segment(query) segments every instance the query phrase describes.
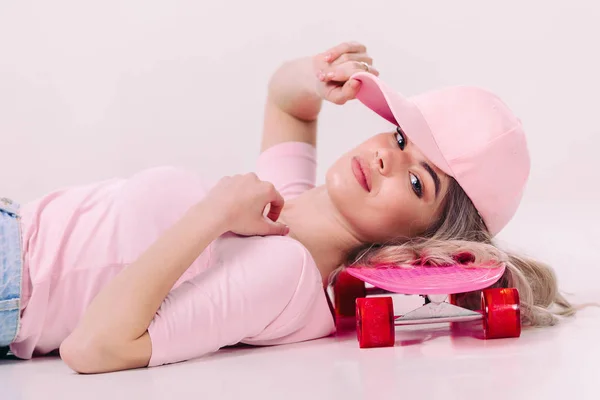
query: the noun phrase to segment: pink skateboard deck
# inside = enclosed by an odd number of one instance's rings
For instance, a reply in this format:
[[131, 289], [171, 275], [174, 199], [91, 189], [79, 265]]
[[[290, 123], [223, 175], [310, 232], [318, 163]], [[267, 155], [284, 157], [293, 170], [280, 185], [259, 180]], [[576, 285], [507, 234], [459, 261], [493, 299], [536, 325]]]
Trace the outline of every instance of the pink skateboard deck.
[[436, 294], [452, 294], [468, 292], [486, 288], [498, 281], [505, 271], [505, 266], [493, 268], [473, 267], [469, 268], [456, 265], [437, 267], [418, 266], [396, 267], [368, 267], [348, 268], [344, 271], [354, 277], [381, 289], [400, 294], [431, 295]]

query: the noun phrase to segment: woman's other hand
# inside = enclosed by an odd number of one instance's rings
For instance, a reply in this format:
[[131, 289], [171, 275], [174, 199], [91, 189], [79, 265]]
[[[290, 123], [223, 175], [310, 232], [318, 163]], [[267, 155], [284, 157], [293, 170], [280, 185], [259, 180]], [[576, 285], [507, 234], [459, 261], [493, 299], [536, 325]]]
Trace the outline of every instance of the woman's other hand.
[[[284, 206], [284, 199], [270, 182], [261, 181], [254, 172], [243, 175], [238, 175], [222, 178], [209, 192], [203, 202], [209, 203], [215, 213], [221, 213], [226, 230], [241, 235], [248, 236], [257, 235], [261, 236], [270, 235], [285, 235], [289, 233], [289, 227], [277, 221]], [[267, 205], [269, 209], [265, 215]]]

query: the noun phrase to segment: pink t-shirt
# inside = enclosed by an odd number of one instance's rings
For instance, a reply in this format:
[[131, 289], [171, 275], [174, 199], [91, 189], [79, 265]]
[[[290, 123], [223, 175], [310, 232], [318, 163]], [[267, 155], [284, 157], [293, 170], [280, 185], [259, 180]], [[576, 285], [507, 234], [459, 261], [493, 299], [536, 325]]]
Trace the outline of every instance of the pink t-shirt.
[[[127, 179], [115, 179], [54, 192], [22, 207], [24, 269], [21, 328], [10, 350], [18, 357], [25, 358], [54, 351], [75, 327], [89, 304], [106, 283], [143, 252], [193, 205], [200, 201], [212, 186], [197, 175], [184, 169], [165, 167], [146, 170]], [[201, 356], [225, 346], [237, 344], [271, 345], [303, 341], [327, 336], [334, 332], [335, 325], [319, 272], [310, 254], [302, 244], [292, 238], [279, 236], [245, 237], [226, 233], [211, 243], [177, 282], [159, 309], [148, 329], [152, 344], [151, 366], [181, 361]], [[260, 155], [256, 172], [261, 179], [272, 182], [287, 200], [315, 186], [316, 163], [314, 146], [299, 142], [287, 142], [269, 148]]]

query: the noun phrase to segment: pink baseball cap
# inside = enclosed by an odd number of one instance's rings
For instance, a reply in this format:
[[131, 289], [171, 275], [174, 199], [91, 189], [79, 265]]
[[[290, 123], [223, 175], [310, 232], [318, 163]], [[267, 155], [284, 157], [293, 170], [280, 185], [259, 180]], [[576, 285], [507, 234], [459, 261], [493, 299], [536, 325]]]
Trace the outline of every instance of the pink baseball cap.
[[366, 106], [390, 122], [400, 127], [412, 143], [433, 163], [446, 174], [454, 178], [474, 204], [492, 236], [500, 232], [513, 217], [520, 203], [530, 171], [530, 156], [521, 122], [497, 96], [482, 88], [467, 86], [455, 86], [427, 92], [408, 98], [386, 86], [378, 77], [366, 72], [359, 72], [352, 77], [362, 83], [357, 98]]

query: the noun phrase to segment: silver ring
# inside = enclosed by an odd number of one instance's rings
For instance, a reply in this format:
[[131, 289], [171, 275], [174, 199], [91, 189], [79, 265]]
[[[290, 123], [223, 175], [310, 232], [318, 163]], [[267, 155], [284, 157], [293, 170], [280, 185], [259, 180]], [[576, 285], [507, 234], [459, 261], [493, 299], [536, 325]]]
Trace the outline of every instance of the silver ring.
[[370, 68], [369, 64], [363, 61], [358, 62], [363, 66], [366, 72], [370, 72]]

